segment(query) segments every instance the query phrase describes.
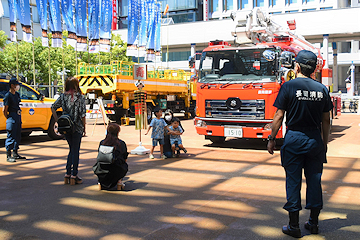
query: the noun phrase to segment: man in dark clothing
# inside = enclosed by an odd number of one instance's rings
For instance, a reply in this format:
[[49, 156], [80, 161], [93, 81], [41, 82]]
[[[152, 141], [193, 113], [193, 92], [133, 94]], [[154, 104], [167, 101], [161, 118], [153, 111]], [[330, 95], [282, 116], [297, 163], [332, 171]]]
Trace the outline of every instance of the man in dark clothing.
[[286, 174], [286, 186], [287, 202], [283, 208], [289, 212], [289, 225], [283, 226], [282, 230], [284, 233], [297, 238], [301, 238], [301, 232], [299, 226], [299, 212], [302, 208], [300, 191], [301, 191], [302, 171], [303, 167], [307, 185], [306, 194], [306, 209], [310, 209], [310, 218], [305, 224], [305, 228], [309, 230], [313, 234], [318, 234], [318, 216], [323, 206], [321, 182], [321, 177], [323, 169], [323, 164], [326, 160], [327, 143], [330, 130], [330, 111], [333, 106], [327, 88], [320, 83], [310, 78], [316, 67], [317, 59], [316, 55], [312, 52], [305, 50], [301, 50], [296, 57], [295, 73], [297, 78], [283, 84], [275, 101], [274, 106], [278, 108], [273, 120], [272, 131], [268, 138], [268, 152], [272, 155], [276, 144], [275, 137], [283, 121], [286, 112], [286, 123], [287, 129], [284, 142], [281, 148], [281, 163], [285, 170]]
[[[20, 88], [20, 85], [16, 78], [12, 78], [9, 82], [10, 90], [5, 95], [3, 99], [4, 105], [3, 109], [3, 113], [6, 119], [7, 138], [5, 142], [5, 146], [7, 151], [7, 162], [16, 162], [16, 159], [27, 159], [18, 154], [19, 145], [21, 138], [21, 111], [19, 105], [21, 101], [19, 93], [17, 92]], [[11, 156], [11, 150], [13, 150], [13, 156]]]

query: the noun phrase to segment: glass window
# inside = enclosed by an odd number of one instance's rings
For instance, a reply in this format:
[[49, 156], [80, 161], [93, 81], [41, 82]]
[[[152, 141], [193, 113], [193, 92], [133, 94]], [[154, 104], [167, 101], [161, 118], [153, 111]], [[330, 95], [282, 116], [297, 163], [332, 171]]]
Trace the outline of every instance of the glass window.
[[271, 12], [268, 14], [281, 14], [283, 12]]
[[39, 19], [39, 15], [38, 12], [37, 7], [33, 6], [31, 7], [32, 13], [32, 18], [34, 23], [40, 23]]
[[209, 12], [212, 13], [218, 11], [219, 11], [218, 6], [218, 0], [208, 0], [209, 2]]
[[296, 4], [297, 2], [297, 0], [286, 0], [286, 4], [288, 5], [292, 4]]
[[38, 100], [39, 98], [39, 96], [33, 91], [27, 87], [23, 85], [20, 85], [20, 91], [19, 89], [20, 98], [26, 100]]
[[6, 0], [0, 0], [2, 3], [3, 8], [4, 12], [4, 17], [8, 17], [9, 19], [9, 8], [8, 1]]
[[238, 3], [238, 5], [239, 9], [243, 9], [250, 8], [249, 0], [239, 0]]
[[125, 0], [121, 1], [120, 2], [121, 7], [120, 5], [120, 11], [121, 11], [119, 15], [122, 16], [128, 16], [128, 2], [127, 0], [123, 1]]
[[204, 52], [201, 59], [200, 66], [200, 74], [201, 82], [214, 81], [218, 80], [220, 81], [225, 79], [228, 81], [230, 80], [239, 81], [268, 80], [275, 80], [276, 77], [275, 72], [275, 65], [276, 61], [267, 61], [263, 56], [263, 52], [265, 49], [252, 49], [248, 50], [231, 50]]
[[253, 2], [253, 6], [256, 7], [264, 7], [264, 0], [254, 0]]
[[[168, 61], [186, 61], [188, 60], [190, 55], [191, 55], [191, 51], [185, 51], [181, 52], [170, 52], [168, 53], [169, 58]], [[166, 61], [166, 56], [167, 54], [166, 50], [162, 53], [162, 57], [163, 61]]]
[[303, 3], [314, 3], [316, 1], [314, 0], [303, 0]]
[[325, 8], [320, 8], [320, 10], [324, 10], [333, 9], [333, 7], [323, 7]]
[[233, 0], [223, 0], [223, 9], [227, 11], [228, 10], [233, 10]]
[[316, 11], [316, 9], [314, 8], [312, 9], [304, 9], [301, 11]]
[[4, 82], [0, 83], [0, 98], [4, 98], [5, 94], [9, 91], [9, 84], [7, 83]]
[[280, 0], [269, 0], [269, 6], [275, 6], [279, 4], [280, 2]]
[[285, 13], [294, 13], [299, 11], [297, 10], [294, 10], [290, 11], [285, 11]]

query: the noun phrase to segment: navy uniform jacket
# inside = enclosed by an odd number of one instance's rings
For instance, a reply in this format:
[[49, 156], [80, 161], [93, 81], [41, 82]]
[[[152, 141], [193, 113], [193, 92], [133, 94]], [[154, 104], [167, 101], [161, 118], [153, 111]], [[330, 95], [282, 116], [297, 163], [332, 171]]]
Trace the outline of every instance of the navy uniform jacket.
[[286, 124], [288, 129], [297, 130], [302, 130], [321, 129], [322, 114], [325, 112], [329, 112], [333, 107], [328, 89], [322, 84], [310, 78], [296, 78], [283, 84], [275, 101], [274, 106], [282, 110], [286, 110]]

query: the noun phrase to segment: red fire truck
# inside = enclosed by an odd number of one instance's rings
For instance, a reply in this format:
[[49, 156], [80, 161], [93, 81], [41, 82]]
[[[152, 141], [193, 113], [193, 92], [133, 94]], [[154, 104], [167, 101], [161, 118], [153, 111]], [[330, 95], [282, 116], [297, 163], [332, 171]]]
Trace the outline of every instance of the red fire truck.
[[[323, 60], [320, 51], [302, 37], [292, 33], [290, 29], [294, 29], [295, 21], [288, 21], [289, 29], [285, 30], [262, 13], [260, 9], [256, 8], [247, 16], [246, 21], [236, 20], [236, 28], [241, 30], [233, 33], [238, 46], [232, 46], [226, 42], [218, 40], [210, 42], [208, 47], [202, 51], [198, 74], [196, 112], [195, 125], [197, 133], [201, 135], [215, 143], [223, 142], [228, 137], [266, 139], [271, 132], [272, 120], [276, 110], [273, 104], [281, 86], [284, 82], [295, 78], [294, 67], [294, 59], [298, 52], [304, 49], [312, 51], [318, 56], [317, 68], [311, 78], [321, 82]], [[285, 120], [276, 137], [283, 138], [285, 134]]]

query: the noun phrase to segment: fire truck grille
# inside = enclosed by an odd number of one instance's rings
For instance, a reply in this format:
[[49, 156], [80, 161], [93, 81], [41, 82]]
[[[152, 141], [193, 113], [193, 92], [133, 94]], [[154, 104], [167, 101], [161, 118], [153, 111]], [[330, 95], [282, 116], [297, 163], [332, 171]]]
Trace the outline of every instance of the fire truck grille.
[[218, 118], [229, 119], [247, 119], [251, 120], [258, 119], [265, 119], [265, 100], [241, 100], [241, 104], [240, 108], [236, 109], [232, 109], [228, 107], [225, 100], [205, 100], [205, 107], [206, 117]]

